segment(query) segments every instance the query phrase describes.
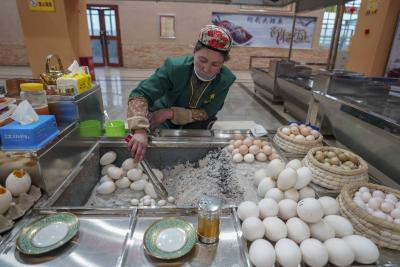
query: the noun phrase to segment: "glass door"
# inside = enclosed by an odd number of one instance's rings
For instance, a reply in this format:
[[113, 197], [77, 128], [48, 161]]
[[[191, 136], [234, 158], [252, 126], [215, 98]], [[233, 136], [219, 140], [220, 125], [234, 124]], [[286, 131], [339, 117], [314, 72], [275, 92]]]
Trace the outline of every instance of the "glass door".
[[109, 5], [87, 5], [87, 16], [89, 33], [91, 41], [93, 60], [95, 66], [122, 66], [121, 40], [120, 36], [118, 12], [118, 7]]

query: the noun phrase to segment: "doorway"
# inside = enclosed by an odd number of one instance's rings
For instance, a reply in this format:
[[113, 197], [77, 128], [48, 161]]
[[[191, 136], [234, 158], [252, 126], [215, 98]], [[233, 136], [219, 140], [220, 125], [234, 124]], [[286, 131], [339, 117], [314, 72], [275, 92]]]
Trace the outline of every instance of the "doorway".
[[87, 5], [87, 15], [88, 27], [91, 43], [94, 66], [108, 66], [119, 67], [123, 66], [122, 57], [121, 39], [120, 32], [119, 23], [118, 6], [114, 5]]

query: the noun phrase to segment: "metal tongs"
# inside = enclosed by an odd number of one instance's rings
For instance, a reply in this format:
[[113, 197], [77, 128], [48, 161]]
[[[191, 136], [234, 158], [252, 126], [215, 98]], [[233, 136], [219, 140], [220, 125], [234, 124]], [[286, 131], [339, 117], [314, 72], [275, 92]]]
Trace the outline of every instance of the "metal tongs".
[[[148, 162], [144, 159], [140, 162], [140, 163], [144, 171], [148, 176], [150, 181], [153, 185], [154, 189], [159, 197], [165, 199], [168, 197], [168, 193], [164, 186], [160, 180], [154, 173]], [[133, 135], [129, 135], [124, 138], [124, 139], [127, 143], [131, 140], [132, 136]]]

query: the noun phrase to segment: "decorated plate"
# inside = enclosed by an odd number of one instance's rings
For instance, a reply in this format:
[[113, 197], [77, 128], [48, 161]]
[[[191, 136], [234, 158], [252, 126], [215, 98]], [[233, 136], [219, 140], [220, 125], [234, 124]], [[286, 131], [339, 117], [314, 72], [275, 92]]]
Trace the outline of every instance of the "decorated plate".
[[72, 213], [63, 212], [46, 216], [38, 220], [23, 228], [16, 242], [17, 249], [24, 254], [33, 255], [37, 255], [51, 251], [63, 245], [72, 239], [77, 234], [79, 226], [79, 219]]
[[185, 220], [178, 218], [167, 218], [155, 222], [149, 226], [145, 232], [143, 242], [145, 251], [152, 256], [156, 258], [165, 260], [174, 259], [181, 257], [188, 253], [192, 249], [196, 242], [197, 238], [196, 231], [191, 223]]

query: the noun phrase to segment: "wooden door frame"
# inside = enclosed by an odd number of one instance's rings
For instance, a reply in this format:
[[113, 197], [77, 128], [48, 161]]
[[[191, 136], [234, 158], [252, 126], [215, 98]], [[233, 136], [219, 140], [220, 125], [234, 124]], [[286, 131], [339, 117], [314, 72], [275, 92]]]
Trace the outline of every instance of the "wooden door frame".
[[[112, 8], [115, 12], [115, 16], [116, 30], [117, 36], [110, 36], [106, 37], [109, 38], [113, 40], [117, 40], [117, 46], [118, 52], [119, 64], [115, 64], [115, 63], [111, 64], [108, 62], [104, 62], [104, 66], [119, 67], [123, 67], [122, 47], [121, 34], [120, 29], [119, 10], [119, 6], [117, 5], [97, 4], [87, 4], [87, 9], [91, 7], [108, 7]], [[107, 53], [106, 55], [107, 61], [109, 61], [108, 54], [108, 49], [107, 45], [105, 45], [103, 53]], [[100, 21], [101, 25], [104, 22]], [[92, 38], [91, 35], [90, 38]]]

